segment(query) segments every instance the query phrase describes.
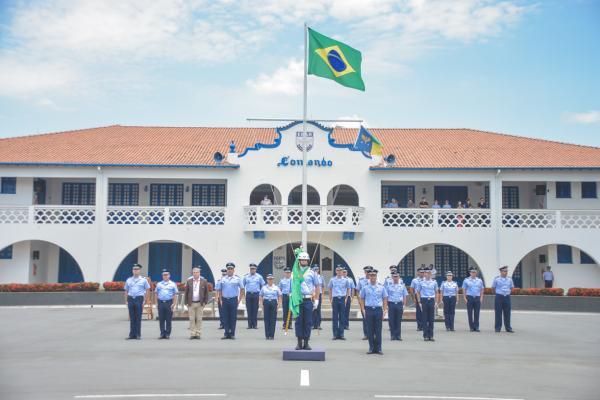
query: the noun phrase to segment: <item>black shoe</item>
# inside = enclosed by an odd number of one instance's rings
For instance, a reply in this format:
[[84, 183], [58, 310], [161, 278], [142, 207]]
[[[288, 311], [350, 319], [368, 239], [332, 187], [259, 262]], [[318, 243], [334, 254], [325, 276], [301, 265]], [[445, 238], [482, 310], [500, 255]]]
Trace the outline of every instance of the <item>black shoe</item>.
[[470, 332], [474, 332], [476, 330], [474, 329], [470, 329]]
[[456, 330], [453, 328], [452, 328], [449, 330], [453, 332]]
[[164, 338], [168, 340], [169, 338], [170, 340], [170, 335], [168, 335]]
[[345, 342], [346, 338], [344, 337], [340, 337], [337, 339], [342, 340], [344, 340]]
[[231, 340], [235, 340], [235, 336], [229, 336], [230, 341]]
[[134, 337], [129, 336], [131, 337], [126, 337], [125, 340], [132, 340], [138, 338], [134, 336]]
[[306, 350], [312, 350], [312, 349], [309, 344], [309, 339], [307, 338], [305, 338], [304, 341], [303, 349]]
[[366, 354], [374, 354], [374, 351], [370, 349]]
[[229, 336], [224, 336], [220, 339], [223, 340], [229, 339]]
[[221, 330], [225, 328], [223, 326], [219, 326], [218, 330], [219, 329]]
[[303, 349], [302, 338], [297, 338], [297, 347], [296, 345], [295, 350], [301, 350]]
[[378, 351], [377, 353], [376, 351], [376, 354], [381, 355], [383, 355], [383, 352], [382, 351]]
[[479, 329], [475, 329], [475, 332], [480, 332], [480, 330]]
[[322, 328], [320, 326], [316, 329], [318, 330], [322, 330]]
[[417, 331], [423, 331], [423, 329], [421, 328], [417, 328]]
[[335, 340], [333, 341], [340, 339], [337, 337], [333, 337], [332, 340]]
[[165, 336], [159, 336], [158, 339], [159, 340], [165, 339]]
[[429, 338], [424, 338], [424, 341], [429, 341]]
[[189, 339], [192, 340], [196, 339], [198, 337], [194, 336], [190, 336]]
[[141, 340], [141, 336], [138, 336], [134, 338], [137, 340]]
[[434, 342], [436, 340], [432, 338], [429, 338], [429, 342], [430, 341]]
[[511, 328], [512, 329], [507, 329], [506, 332], [509, 333], [515, 333], [513, 329]]
[[402, 341], [402, 338], [398, 337], [397, 339], [398, 341]]
[[368, 337], [367, 336], [363, 336], [362, 340], [368, 340]]
[[498, 330], [498, 329], [494, 331], [497, 333], [501, 332], [501, 330]]

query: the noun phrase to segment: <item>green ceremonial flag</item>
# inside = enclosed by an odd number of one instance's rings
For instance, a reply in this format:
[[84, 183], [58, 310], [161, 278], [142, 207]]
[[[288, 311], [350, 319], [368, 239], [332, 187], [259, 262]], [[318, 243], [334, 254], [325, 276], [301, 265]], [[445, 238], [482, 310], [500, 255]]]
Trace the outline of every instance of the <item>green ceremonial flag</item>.
[[325, 36], [309, 28], [308, 29], [308, 39], [309, 43], [308, 62], [308, 74], [311, 74], [333, 80], [344, 86], [364, 91], [365, 86], [361, 76], [361, 67], [362, 57], [361, 52], [343, 43]]
[[303, 297], [301, 291], [301, 284], [304, 280], [304, 275], [309, 266], [302, 268], [299, 263], [298, 256], [302, 251], [301, 247], [294, 250], [295, 259], [292, 271], [292, 276], [291, 291], [289, 299], [289, 307], [292, 313], [293, 317], [297, 317], [299, 314], [299, 307], [303, 300]]

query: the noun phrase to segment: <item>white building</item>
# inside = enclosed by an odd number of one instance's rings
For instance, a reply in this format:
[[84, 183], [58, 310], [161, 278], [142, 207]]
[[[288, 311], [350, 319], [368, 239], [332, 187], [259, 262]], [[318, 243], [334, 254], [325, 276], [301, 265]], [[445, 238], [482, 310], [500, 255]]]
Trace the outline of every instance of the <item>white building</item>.
[[[245, 273], [249, 262], [260, 263], [260, 272], [281, 275], [283, 266], [290, 263], [292, 244], [300, 242], [301, 153], [296, 146], [296, 133], [302, 125], [294, 123], [282, 128], [181, 128], [114, 126], [0, 140], [0, 282], [112, 281], [125, 279], [133, 262], [139, 262], [155, 281], [163, 267], [171, 269], [176, 280], [189, 276], [192, 265], [203, 265], [203, 275], [212, 280], [228, 260], [237, 263], [239, 275]], [[400, 264], [402, 276], [409, 279], [420, 264], [434, 264], [439, 272], [451, 269], [461, 281], [470, 265], [477, 265], [488, 285], [500, 265], [508, 265], [517, 283], [525, 287], [541, 287], [541, 269], [550, 264], [556, 276], [556, 287], [600, 287], [600, 203], [596, 186], [600, 180], [600, 149], [465, 129], [375, 129], [371, 130], [383, 143], [387, 162], [381, 162], [352, 149], [356, 129], [327, 128], [311, 122], [314, 144], [308, 155], [309, 205], [309, 251], [328, 277], [336, 264], [347, 264], [355, 276], [362, 275], [363, 265], [376, 265], [386, 276], [389, 265]], [[418, 204], [423, 196], [429, 204], [472, 200], [473, 209], [406, 208], [409, 199]], [[382, 207], [394, 198], [399, 202], [400, 208]], [[475, 208], [482, 196], [488, 208]], [[266, 195], [272, 204], [260, 204]]]

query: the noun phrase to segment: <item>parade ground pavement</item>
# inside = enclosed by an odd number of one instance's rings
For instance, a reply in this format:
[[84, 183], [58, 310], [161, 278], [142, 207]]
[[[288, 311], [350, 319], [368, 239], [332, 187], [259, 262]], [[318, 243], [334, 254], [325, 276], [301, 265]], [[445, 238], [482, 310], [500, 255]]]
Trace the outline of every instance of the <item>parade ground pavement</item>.
[[158, 322], [143, 320], [141, 340], [126, 341], [128, 323], [125, 308], [18, 308], [0, 307], [0, 400], [59, 399], [192, 399], [215, 398], [238, 399], [447, 399], [451, 400], [512, 399], [600, 399], [600, 314], [527, 312], [513, 312], [514, 334], [493, 332], [493, 312], [482, 312], [481, 333], [468, 332], [465, 311], [457, 313], [457, 332], [446, 332], [443, 323], [436, 323], [435, 342], [424, 342], [413, 321], [403, 324], [403, 342], [391, 342], [384, 324], [383, 355], [367, 355], [367, 342], [362, 341], [361, 321], [352, 322], [345, 341], [331, 341], [331, 323], [326, 321], [318, 335], [314, 330], [312, 346], [326, 348], [326, 362], [304, 362], [282, 361], [282, 349], [296, 345], [292, 330], [286, 337], [279, 328], [274, 341], [265, 341], [262, 320], [258, 330], [246, 330], [246, 321], [238, 321], [237, 340], [220, 340], [222, 333], [216, 321], [205, 321], [202, 340], [188, 340], [187, 321], [175, 321], [171, 340], [159, 340]]

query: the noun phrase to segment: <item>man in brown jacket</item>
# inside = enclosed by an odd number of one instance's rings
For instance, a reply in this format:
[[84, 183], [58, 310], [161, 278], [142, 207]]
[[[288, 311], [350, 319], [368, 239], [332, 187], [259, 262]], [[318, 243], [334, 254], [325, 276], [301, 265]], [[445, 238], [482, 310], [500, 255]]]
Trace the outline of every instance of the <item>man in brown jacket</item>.
[[190, 325], [190, 339], [200, 339], [202, 331], [202, 321], [204, 308], [208, 301], [208, 283], [206, 279], [200, 276], [200, 267], [194, 267], [192, 270], [192, 276], [186, 282], [185, 293], [185, 297], [184, 299], [188, 309]]

